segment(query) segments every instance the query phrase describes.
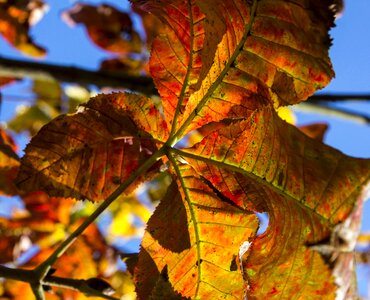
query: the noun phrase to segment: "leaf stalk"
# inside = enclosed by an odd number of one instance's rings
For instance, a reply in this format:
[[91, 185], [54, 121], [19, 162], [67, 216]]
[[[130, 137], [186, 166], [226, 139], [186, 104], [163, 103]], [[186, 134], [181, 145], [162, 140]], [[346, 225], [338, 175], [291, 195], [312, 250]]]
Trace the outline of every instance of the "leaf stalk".
[[165, 148], [163, 147], [157, 151], [147, 160], [135, 171], [109, 196], [105, 200], [64, 242], [62, 242], [59, 246], [46, 260], [37, 267], [34, 270], [37, 279], [41, 281], [44, 285], [43, 281], [51, 267], [55, 262], [73, 243], [77, 238], [91, 223], [95, 221], [100, 214], [116, 199], [141, 175], [149, 169], [165, 152]]

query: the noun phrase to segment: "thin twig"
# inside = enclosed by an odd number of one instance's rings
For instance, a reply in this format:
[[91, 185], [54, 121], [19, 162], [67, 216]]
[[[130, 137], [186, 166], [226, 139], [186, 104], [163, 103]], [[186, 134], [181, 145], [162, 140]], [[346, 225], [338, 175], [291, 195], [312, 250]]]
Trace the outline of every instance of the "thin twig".
[[96, 296], [107, 299], [112, 300], [117, 300], [117, 298], [107, 295], [102, 292], [91, 287], [88, 280], [80, 279], [73, 279], [55, 276], [47, 276], [43, 279], [41, 284], [36, 282], [35, 281], [35, 273], [33, 270], [9, 268], [5, 266], [0, 265], [0, 277], [26, 282], [31, 284], [33, 290], [37, 299], [44, 299], [44, 294], [42, 286], [53, 286], [57, 287], [70, 289], [78, 291], [83, 293], [88, 296]]
[[36, 300], [45, 300], [44, 290], [41, 284], [37, 283], [38, 284], [31, 284], [31, 288], [35, 297]]
[[[43, 300], [43, 292], [42, 285], [49, 284], [54, 285], [47, 281], [49, 271], [51, 267], [55, 262], [73, 243], [78, 237], [90, 224], [94, 222], [101, 213], [117, 198], [141, 175], [147, 171], [165, 152], [165, 148], [163, 147], [155, 153], [147, 160], [135, 171], [109, 196], [105, 200], [70, 236], [57, 247], [57, 248], [49, 257], [33, 270], [12, 269], [4, 266], [0, 266], [0, 277], [3, 277], [28, 282], [30, 283], [37, 300]], [[89, 290], [89, 285], [83, 285], [85, 289]], [[113, 299], [112, 297], [107, 299]]]
[[63, 288], [72, 289], [83, 293], [88, 296], [97, 296], [105, 299], [114, 300], [118, 300], [118, 299], [109, 295], [107, 295], [95, 289], [90, 287], [88, 283], [88, 280], [80, 279], [74, 279], [66, 278], [55, 276], [47, 276], [43, 281], [43, 285], [52, 286]]
[[308, 98], [307, 102], [317, 102], [328, 101], [332, 102], [349, 101], [369, 101], [370, 99], [370, 94], [359, 94], [347, 93], [349, 94], [343, 93], [338, 94], [336, 93], [318, 93]]
[[136, 171], [132, 172], [130, 176], [109, 196], [105, 200], [64, 242], [62, 242], [59, 246], [51, 255], [34, 270], [39, 280], [43, 280], [46, 276], [54, 262], [62, 255], [84, 230], [93, 222], [94, 222], [99, 215], [117, 198], [121, 195], [126, 188], [130, 185], [141, 175], [146, 171], [164, 154], [164, 149], [162, 148], [155, 153], [139, 167]]
[[83, 86], [90, 85], [94, 85], [98, 87], [107, 87], [122, 88], [135, 91], [138, 91], [144, 94], [152, 95], [157, 93], [151, 78], [142, 76], [134, 76], [103, 71], [94, 71], [68, 66], [57, 65], [35, 62], [9, 59], [0, 56], [0, 76], [5, 77], [20, 78], [27, 78], [47, 80], [56, 80], [64, 82], [76, 83]]
[[[143, 76], [134, 76], [121, 73], [117, 73], [102, 71], [92, 71], [77, 67], [51, 64], [11, 59], [0, 56], [0, 76], [16, 78], [20, 79], [25, 78], [49, 80], [57, 80], [63, 82], [76, 83], [84, 86], [89, 85], [94, 85], [98, 87], [102, 87], [123, 88], [149, 95], [159, 95], [151, 78]], [[336, 101], [351, 101], [355, 100], [370, 101], [370, 94], [359, 94], [329, 93], [319, 93], [314, 95], [307, 100], [309, 102]]]
[[365, 114], [363, 114], [349, 110], [330, 107], [326, 105], [322, 104], [318, 105], [319, 104], [309, 103], [300, 103], [299, 105], [295, 106], [294, 105], [294, 110], [304, 112], [315, 113], [322, 114], [328, 116], [339, 117], [339, 118], [355, 122], [362, 124], [370, 124], [370, 116]]

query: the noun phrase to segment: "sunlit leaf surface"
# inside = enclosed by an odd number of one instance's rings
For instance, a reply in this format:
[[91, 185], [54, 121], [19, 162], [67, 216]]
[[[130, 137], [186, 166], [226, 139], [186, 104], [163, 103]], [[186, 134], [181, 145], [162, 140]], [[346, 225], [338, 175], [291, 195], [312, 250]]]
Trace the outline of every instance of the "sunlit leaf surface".
[[[157, 149], [155, 142], [148, 133], [144, 133], [143, 129], [159, 130], [152, 135], [164, 138], [167, 130], [162, 126], [163, 120], [154, 106], [146, 98], [133, 95], [112, 94], [110, 97], [98, 96], [82, 107], [76, 114], [60, 116], [44, 127], [27, 148], [18, 179], [19, 186], [24, 190], [31, 191], [38, 189], [43, 189], [51, 195], [55, 195], [80, 199], [86, 198], [95, 201], [101, 200], [109, 195], [113, 191], [146, 159]], [[128, 115], [127, 106], [132, 106], [132, 111]], [[137, 179], [136, 184], [141, 181]]]
[[360, 187], [370, 180], [370, 161], [345, 157], [343, 154], [305, 136], [293, 126], [287, 124], [276, 116], [273, 110], [269, 111], [265, 109], [252, 115], [250, 120], [241, 121], [216, 131], [209, 135], [182, 156], [186, 159], [225, 196], [236, 204], [255, 211], [268, 211], [270, 228], [253, 242], [251, 253], [247, 260], [246, 267], [250, 285], [250, 296], [260, 300], [274, 295], [288, 297], [302, 293], [306, 295], [319, 294], [328, 297], [334, 293], [333, 279], [328, 280], [330, 271], [317, 253], [306, 248], [325, 239], [337, 223], [345, 221], [362, 192]]
[[[135, 185], [153, 173], [167, 170], [173, 181], [148, 223], [135, 272], [136, 290], [140, 299], [241, 299], [245, 296], [249, 299], [335, 299], [337, 293], [352, 298], [354, 285], [347, 285], [353, 275], [353, 255], [343, 255], [352, 251], [357, 237], [361, 209], [370, 178], [370, 160], [350, 158], [320, 142], [321, 129], [311, 138], [278, 117], [276, 111], [278, 107], [303, 101], [318, 89], [323, 88], [334, 75], [328, 55], [330, 40], [328, 32], [334, 21], [334, 1], [297, 0], [293, 1], [257, 0], [252, 1], [140, 0], [133, 2], [142, 9], [148, 10], [164, 22], [162, 34], [153, 41], [149, 68], [162, 100], [158, 108], [148, 99], [135, 94], [102, 95], [92, 99], [75, 114], [58, 117], [43, 128], [27, 147], [18, 181], [22, 189], [43, 189], [52, 194], [99, 200], [107, 196], [134, 171], [154, 154], [164, 153], [162, 160], [153, 160], [151, 169], [137, 179]], [[263, 234], [255, 236], [259, 225], [255, 212], [268, 213], [269, 226]]]
[[197, 176], [190, 166], [184, 165], [176, 165], [175, 169], [179, 177], [177, 183], [173, 183], [170, 187], [167, 194], [149, 221], [143, 241], [138, 264], [139, 271], [136, 275], [137, 285], [137, 291], [140, 299], [148, 299], [158, 281], [163, 279], [171, 284], [174, 290], [189, 298], [212, 299], [233, 299], [242, 298], [245, 288], [238, 264], [240, 246], [254, 236], [258, 226], [257, 217], [217, 198], [210, 187]]

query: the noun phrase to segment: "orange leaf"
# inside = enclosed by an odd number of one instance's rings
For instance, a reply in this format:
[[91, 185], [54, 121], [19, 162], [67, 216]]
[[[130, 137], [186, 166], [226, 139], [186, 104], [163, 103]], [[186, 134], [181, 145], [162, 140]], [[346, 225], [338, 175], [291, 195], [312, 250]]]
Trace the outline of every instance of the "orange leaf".
[[19, 166], [19, 158], [15, 151], [16, 151], [16, 146], [13, 140], [4, 130], [0, 128], [0, 194], [9, 195], [14, 195], [18, 192], [14, 184], [14, 181], [17, 175]]
[[[327, 53], [330, 42], [327, 32], [334, 20], [333, 1], [219, 0], [137, 0], [136, 4], [151, 11], [167, 24], [163, 34], [154, 41], [150, 63], [151, 73], [162, 97], [163, 119], [160, 112], [148, 99], [137, 95], [119, 94], [95, 97], [74, 115], [59, 117], [43, 128], [27, 148], [19, 177], [20, 185], [25, 188], [43, 188], [55, 193], [98, 199], [108, 196], [118, 184], [145, 162], [153, 164], [148, 174], [141, 174], [135, 183], [141, 182], [152, 173], [160, 171], [159, 162], [151, 154], [160, 149], [167, 157], [162, 160], [174, 180], [166, 195], [150, 220], [144, 237], [136, 271], [137, 291], [140, 299], [188, 298], [213, 299], [241, 299], [246, 295], [248, 299], [335, 298], [335, 294], [351, 295], [353, 287], [345, 283], [352, 277], [353, 255], [345, 255], [352, 251], [357, 237], [362, 202], [370, 183], [370, 159], [350, 158], [316, 140], [310, 138], [278, 117], [275, 111], [277, 107], [300, 102], [329, 82], [333, 74]], [[269, 225], [265, 233], [256, 237], [258, 223], [255, 212], [268, 212]], [[184, 136], [196, 128], [203, 137], [191, 140], [193, 147], [182, 149], [188, 142]], [[243, 261], [239, 265], [239, 253]]]
[[103, 4], [98, 6], [94, 6], [86, 4], [77, 3], [73, 8], [64, 12], [62, 16], [66, 23], [72, 26], [80, 23], [84, 25], [91, 40], [98, 46], [107, 51], [118, 53], [122, 53], [141, 52], [142, 45], [140, 37], [134, 30], [130, 16], [107, 4]]
[[[366, 184], [370, 179], [370, 160], [351, 158], [317, 141], [310, 139], [293, 126], [286, 123], [280, 119], [272, 108], [265, 108], [252, 114], [248, 120], [235, 122], [229, 126], [216, 130], [190, 149], [178, 153], [213, 185], [216, 190], [238, 205], [253, 211], [266, 211], [269, 215], [269, 227], [265, 233], [253, 241], [245, 266], [249, 285], [248, 298], [255, 299], [270, 299], [272, 296], [290, 298], [299, 292], [306, 297], [332, 297], [336, 288], [331, 270], [326, 263], [335, 258], [334, 253], [329, 252], [329, 256], [325, 262], [317, 252], [311, 250], [308, 246], [319, 244], [339, 228], [339, 223], [348, 220], [355, 204], [363, 201]], [[353, 250], [358, 230], [351, 230], [351, 237], [344, 238], [346, 247]], [[347, 267], [347, 272], [351, 273], [351, 263]]]
[[2, 87], [11, 83], [15, 82], [16, 80], [15, 78], [5, 77], [0, 77], [0, 87]]
[[[132, 94], [114, 94], [107, 96], [101, 95], [92, 99], [75, 114], [71, 115], [62, 115], [43, 127], [26, 148], [26, 155], [22, 160], [22, 164], [18, 178], [19, 187], [26, 191], [43, 190], [52, 196], [73, 197], [79, 199], [87, 198], [93, 201], [98, 201], [107, 197], [144, 161], [157, 149], [155, 139], [141, 130], [152, 131], [155, 138], [164, 139], [166, 135], [166, 128], [162, 126], [163, 120], [154, 106], [147, 98]], [[145, 178], [141, 177], [132, 185], [131, 190]], [[127, 107], [133, 107], [131, 112], [127, 112]]]
[[150, 49], [153, 41], [155, 37], [161, 33], [163, 29], [163, 25], [161, 21], [155, 16], [154, 15], [143, 10], [138, 7], [133, 7], [133, 11], [138, 14], [141, 18], [146, 35], [146, 38], [147, 48]]
[[243, 0], [223, 1], [187, 1], [189, 2], [164, 0], [158, 1], [142, 0], [135, 2], [163, 19], [168, 25], [166, 35], [161, 36], [154, 41], [150, 63], [152, 76], [162, 98], [166, 119], [171, 125], [174, 118], [178, 118], [180, 124], [174, 123], [173, 127], [183, 125], [187, 132], [211, 121], [217, 121], [227, 117], [239, 117], [259, 107], [272, 103], [276, 106], [297, 103], [305, 99], [318, 89], [327, 85], [333, 75], [328, 55], [329, 39], [327, 31], [333, 24], [334, 17], [326, 2], [321, 4], [310, 1], [311, 10], [305, 9], [303, 4], [288, 2], [267, 0], [246, 4]]
[[[156, 285], [162, 280], [172, 285], [173, 293], [179, 293], [184, 297], [204, 299], [229, 299], [242, 298], [245, 287], [242, 283], [242, 275], [238, 266], [239, 248], [245, 242], [254, 237], [258, 227], [256, 216], [219, 199], [194, 171], [189, 165], [179, 165], [174, 167], [178, 175], [177, 184], [173, 182], [164, 198], [149, 221], [143, 240], [136, 273], [137, 291], [139, 299], [148, 299]], [[156, 299], [161, 299], [157, 293]], [[167, 293], [169, 287], [165, 287]]]
[[30, 25], [32, 25], [37, 22], [40, 17], [47, 11], [47, 5], [41, 0], [27, 0], [21, 5], [15, 5], [10, 1], [0, 2], [0, 34], [11, 44], [20, 51], [27, 55], [38, 57], [45, 56], [46, 50], [33, 42], [28, 33]]

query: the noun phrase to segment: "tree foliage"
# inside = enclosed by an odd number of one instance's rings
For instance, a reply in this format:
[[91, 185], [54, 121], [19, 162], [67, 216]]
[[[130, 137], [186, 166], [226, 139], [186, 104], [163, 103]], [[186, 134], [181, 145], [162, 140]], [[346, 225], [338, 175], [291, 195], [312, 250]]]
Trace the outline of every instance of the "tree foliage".
[[[32, 109], [46, 105], [55, 107], [55, 114], [44, 116], [45, 127], [32, 127], [34, 135], [19, 162], [11, 138], [2, 130], [0, 165], [2, 194], [22, 196], [29, 214], [2, 220], [4, 263], [12, 260], [11, 249], [27, 229], [40, 252], [24, 265], [34, 271], [37, 281], [28, 281], [34, 291], [37, 284], [49, 285], [62, 278], [84, 278], [77, 289], [91, 295], [103, 291], [95, 277], [105, 277], [120, 296], [131, 283], [140, 299], [346, 299], [356, 296], [354, 280], [354, 244], [357, 238], [362, 208], [370, 177], [370, 159], [351, 158], [321, 142], [325, 125], [299, 129], [280, 118], [277, 112], [280, 107], [299, 103], [329, 83], [334, 74], [327, 52], [331, 43], [328, 32], [334, 24], [335, 1], [219, 0], [138, 0], [133, 2], [134, 11], [141, 16], [151, 49], [149, 62], [145, 62], [146, 43], [134, 29], [130, 14], [120, 12], [108, 5], [94, 6], [80, 3], [62, 15], [71, 24], [83, 23], [94, 44], [117, 55], [103, 64], [102, 68], [134, 74], [150, 73], [161, 99], [128, 92], [101, 94], [80, 105], [75, 113], [60, 114], [60, 94], [47, 95], [56, 102], [42, 101], [41, 94], [57, 88], [34, 89], [41, 99]], [[120, 254], [94, 224], [81, 233], [98, 215], [87, 208], [75, 210], [74, 200], [103, 201], [114, 216], [116, 233], [130, 235], [137, 234], [127, 217], [131, 212], [147, 224], [138, 257], [124, 256], [128, 271], [109, 272]], [[155, 194], [161, 199], [151, 218], [133, 191], [144, 182], [156, 182]], [[28, 37], [22, 44], [9, 38], [12, 23], [23, 29], [15, 33], [20, 39], [27, 26], [14, 16], [5, 23], [1, 32], [16, 48], [35, 56], [35, 45]], [[79, 237], [58, 260], [63, 251], [55, 245], [73, 231]], [[5, 297], [19, 298], [19, 283], [7, 280], [3, 287]], [[259, 221], [256, 213], [268, 213], [269, 225], [265, 232], [258, 235]], [[76, 293], [59, 289], [50, 298], [80, 297]], [[9, 15], [10, 3], [0, 4], [0, 12]], [[14, 130], [21, 123], [18, 118], [9, 124]], [[34, 3], [40, 6], [42, 1], [28, 1], [28, 8]]]

